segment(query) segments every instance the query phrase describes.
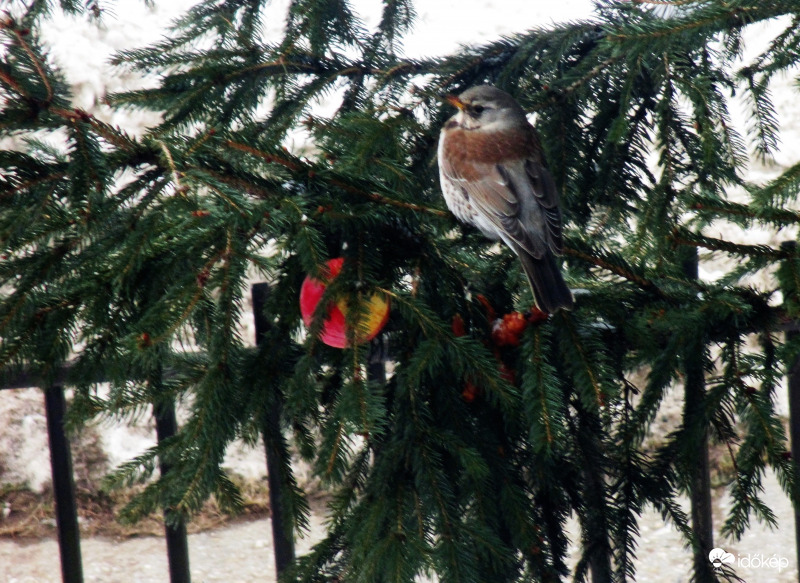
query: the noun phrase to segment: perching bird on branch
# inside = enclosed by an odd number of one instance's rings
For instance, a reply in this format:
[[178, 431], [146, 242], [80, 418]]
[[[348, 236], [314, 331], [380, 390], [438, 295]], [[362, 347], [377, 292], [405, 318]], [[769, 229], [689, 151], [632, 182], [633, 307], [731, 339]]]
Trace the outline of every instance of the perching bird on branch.
[[574, 302], [572, 294], [564, 281], [554, 256], [562, 252], [562, 232], [558, 193], [552, 177], [544, 165], [540, 142], [522, 107], [507, 93], [494, 87], [485, 85], [471, 88], [458, 96], [446, 96], [447, 101], [459, 110], [441, 129], [438, 153], [441, 188], [448, 207], [458, 219], [477, 227], [489, 238], [502, 241], [516, 253], [532, 288], [536, 304], [544, 311], [553, 313], [559, 309], [572, 309]]

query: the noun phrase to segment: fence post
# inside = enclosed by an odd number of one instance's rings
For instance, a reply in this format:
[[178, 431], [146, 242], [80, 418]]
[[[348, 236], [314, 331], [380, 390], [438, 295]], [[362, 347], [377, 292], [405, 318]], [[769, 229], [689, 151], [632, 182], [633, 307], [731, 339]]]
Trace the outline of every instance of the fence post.
[[80, 538], [70, 446], [65, 433], [64, 424], [66, 405], [63, 387], [59, 385], [51, 385], [44, 391], [44, 395], [55, 505], [62, 576], [63, 583], [83, 583], [83, 577], [80, 544]]
[[[170, 578], [170, 583], [190, 583], [191, 580], [189, 562], [188, 542], [185, 522], [181, 519], [178, 523], [170, 524], [167, 520], [168, 509], [164, 508], [165, 532]], [[155, 419], [157, 440], [159, 444], [177, 433], [177, 425], [174, 401], [170, 398], [165, 400], [160, 400], [153, 405], [153, 415]], [[159, 460], [160, 473], [164, 477], [170, 470], [170, 465], [163, 460]]]
[[[795, 466], [796, 479], [800, 481], [800, 468], [798, 464], [800, 460], [800, 355], [788, 366], [788, 394], [789, 416], [789, 429], [792, 461]], [[781, 249], [787, 256], [780, 269], [778, 274], [784, 301], [783, 307], [790, 318], [796, 317], [799, 299], [797, 286], [798, 276], [796, 263], [797, 241], [786, 241], [781, 244]], [[800, 567], [800, 508], [794, 507], [796, 558]], [[796, 339], [800, 332], [799, 323], [795, 320], [789, 322], [786, 328], [786, 342]]]
[[[282, 479], [282, 460], [289, 456], [281, 432], [281, 414], [282, 404], [279, 397], [274, 400], [274, 405], [267, 410], [262, 433], [265, 446], [271, 517], [276, 574], [278, 578], [294, 560], [295, 556], [294, 540], [291, 519], [287, 516], [285, 504], [285, 485]], [[272, 324], [263, 312], [270, 290], [268, 283], [256, 283], [251, 289], [256, 339], [256, 343], [260, 346], [264, 340]]]
[[386, 385], [386, 364], [389, 349], [387, 336], [381, 333], [370, 342], [367, 366], [367, 378], [369, 382], [373, 382], [382, 386]]
[[[713, 532], [709, 456], [709, 439], [705, 409], [705, 381], [703, 363], [703, 355], [705, 348], [704, 335], [697, 335], [697, 341], [687, 343], [684, 354], [684, 368], [685, 376], [684, 389], [685, 393], [683, 419], [685, 428], [704, 426], [697, 442], [697, 449], [694, 461], [690, 487], [690, 496], [692, 529], [696, 537], [696, 545], [693, 551], [693, 568], [696, 580], [701, 583], [717, 581], [708, 557], [709, 553], [713, 548]], [[686, 248], [686, 256], [683, 262], [683, 270], [686, 277], [692, 280], [698, 279], [698, 253], [696, 247]]]
[[[794, 360], [789, 369], [788, 385], [789, 423], [790, 439], [792, 460], [795, 465], [796, 479], [800, 480], [797, 465], [800, 458], [800, 356]], [[794, 512], [796, 557], [799, 566], [800, 564], [800, 509], [795, 505]], [[787, 341], [797, 337], [799, 331], [795, 330], [786, 331], [786, 337]]]

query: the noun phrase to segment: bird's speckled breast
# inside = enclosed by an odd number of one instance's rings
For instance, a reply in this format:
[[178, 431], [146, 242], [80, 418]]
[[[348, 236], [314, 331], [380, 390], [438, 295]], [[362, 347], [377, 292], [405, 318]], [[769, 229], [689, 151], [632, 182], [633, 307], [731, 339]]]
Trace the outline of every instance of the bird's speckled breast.
[[460, 221], [476, 226], [490, 239], [497, 240], [499, 236], [494, 226], [473, 207], [463, 183], [450, 180], [443, 170], [443, 158], [446, 141], [442, 134], [438, 149], [440, 172], [440, 184], [443, 195], [448, 208]]

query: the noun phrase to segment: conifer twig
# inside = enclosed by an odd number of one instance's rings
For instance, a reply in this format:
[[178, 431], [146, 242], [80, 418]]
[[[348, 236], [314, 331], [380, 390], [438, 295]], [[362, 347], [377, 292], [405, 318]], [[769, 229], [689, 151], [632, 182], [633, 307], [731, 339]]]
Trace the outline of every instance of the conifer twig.
[[[449, 216], [450, 212], [447, 211], [391, 198], [384, 195], [359, 189], [339, 179], [331, 177], [326, 177], [321, 179], [330, 184], [353, 194], [366, 197], [380, 203], [438, 216]], [[298, 161], [291, 160], [271, 153], [265, 152], [251, 146], [230, 140], [226, 140], [224, 144], [229, 147], [258, 157], [269, 163], [276, 163], [294, 172], [303, 172], [310, 178], [319, 178], [319, 174], [315, 172], [313, 168]]]
[[1, 70], [0, 71], [0, 81], [4, 82], [4, 83], [19, 95], [27, 99], [30, 96], [23, 89], [19, 83], [8, 74]]
[[[679, 26], [675, 26], [665, 30], [661, 29], [650, 32], [643, 32], [631, 34], [617, 33], [608, 34], [606, 38], [613, 41], [621, 41], [636, 40], [669, 36], [706, 26], [722, 19], [722, 16], [714, 16], [704, 19], [684, 23]], [[739, 13], [745, 13], [756, 12], [764, 9], [760, 6], [735, 6], [726, 14], [729, 18], [734, 17]], [[743, 27], [747, 22], [740, 18], [737, 29]], [[783, 13], [779, 12], [773, 16], [778, 16]]]
[[185, 192], [185, 187], [181, 185], [181, 181], [172, 156], [171, 153], [164, 142], [160, 140], [155, 141], [160, 147], [164, 153], [170, 168], [172, 175], [173, 181], [175, 185], [177, 193], [184, 194]]
[[595, 397], [595, 401], [598, 409], [604, 408], [606, 398], [591, 364], [591, 359], [587, 357], [586, 351], [574, 326], [574, 323], [569, 315], [562, 312], [564, 321], [571, 340], [575, 348], [591, 384]]
[[53, 90], [48, 78], [43, 69], [39, 61], [30, 47], [28, 43], [25, 42], [22, 34], [16, 28], [9, 26], [5, 26], [5, 28], [11, 31], [16, 38], [17, 42], [23, 49], [25, 51], [36, 70], [46, 89], [47, 93], [46, 103], [50, 103], [52, 100], [54, 95]]
[[660, 296], [661, 292], [653, 282], [630, 271], [620, 266], [576, 249], [564, 246], [563, 251], [564, 254], [573, 256], [602, 268], [635, 283], [644, 289], [656, 291]]
[[657, 5], [676, 6], [680, 6], [693, 3], [697, 0], [633, 0], [633, 2], [637, 4], [648, 5]]
[[780, 249], [775, 249], [767, 245], [755, 245], [739, 244], [724, 240], [692, 233], [685, 229], [675, 228], [669, 238], [674, 244], [705, 248], [712, 251], [721, 251], [746, 257], [752, 256], [769, 257], [777, 260], [794, 256], [794, 254]]

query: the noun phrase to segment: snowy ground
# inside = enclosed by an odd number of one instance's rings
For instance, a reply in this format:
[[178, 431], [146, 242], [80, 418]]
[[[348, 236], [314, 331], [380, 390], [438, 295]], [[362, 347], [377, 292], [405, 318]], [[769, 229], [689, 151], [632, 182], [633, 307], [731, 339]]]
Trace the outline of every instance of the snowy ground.
[[[151, 9], [141, 0], [117, 0], [110, 17], [99, 27], [80, 19], [61, 16], [48, 23], [43, 36], [75, 89], [75, 106], [94, 111], [98, 116], [135, 134], [157, 119], [150, 114], [123, 114], [111, 111], [100, 102], [107, 92], [129, 89], [142, 81], [107, 66], [108, 57], [117, 50], [139, 46], [157, 40], [164, 32], [164, 26], [190, 4], [193, 0], [157, 0]], [[469, 0], [418, 1], [416, 30], [405, 40], [405, 51], [410, 57], [443, 54], [456, 50], [459, 45], [481, 43], [550, 22], [590, 17], [593, 4], [588, 0], [563, 0], [556, 2]], [[271, 530], [267, 520], [239, 524], [189, 536], [193, 581], [198, 582], [274, 581], [271, 547]], [[0, 483], [26, 484], [37, 492], [47, 488], [49, 481], [46, 432], [40, 394], [35, 390], [0, 392]], [[719, 544], [736, 556], [735, 571], [749, 583], [797, 581], [791, 507], [772, 476], [768, 478], [765, 497], [779, 516], [781, 528], [773, 533], [757, 525], [736, 545]], [[163, 539], [147, 537], [123, 540], [94, 537], [82, 540], [85, 581], [109, 583], [162, 582], [168, 580]], [[690, 559], [676, 533], [651, 512], [642, 517], [638, 582], [687, 582]], [[57, 546], [54, 540], [20, 542], [0, 538], [0, 583], [39, 583], [60, 581]], [[128, 459], [153, 443], [153, 431], [147, 419], [135, 427], [105, 425], [96, 429], [102, 454], [111, 466]], [[789, 79], [774, 96], [784, 134], [784, 144], [800, 143], [800, 100], [789, 89]], [[251, 480], [264, 480], [263, 451], [245, 449], [238, 445], [231, 448], [228, 464], [238, 473]], [[776, 156], [776, 167], [755, 166], [750, 179], [761, 182], [797, 160], [797, 151], [787, 147]], [[776, 245], [794, 234], [751, 231], [735, 235], [748, 242]], [[370, 27], [377, 22], [382, 4], [377, 0], [357, 0], [352, 3]], [[266, 34], [277, 38], [281, 31], [286, 0], [275, 0]], [[729, 502], [725, 496], [715, 497], [715, 523], [719, 525]], [[753, 30], [751, 51], [763, 44], [769, 29]], [[320, 508], [314, 515], [312, 537], [322, 533], [323, 516]], [[78, 463], [77, 470], [87, 472], [77, 479], [93, 480], [87, 464]], [[0, 9], [18, 7], [21, 0], [0, 0]], [[704, 266], [704, 277], [714, 278], [714, 265]], [[0, 507], [0, 529], [5, 515], [14, 509]], [[300, 541], [297, 548], [301, 553], [312, 541]], [[775, 568], [756, 564], [773, 558]], [[244, 336], [253, 337], [249, 321]]]

